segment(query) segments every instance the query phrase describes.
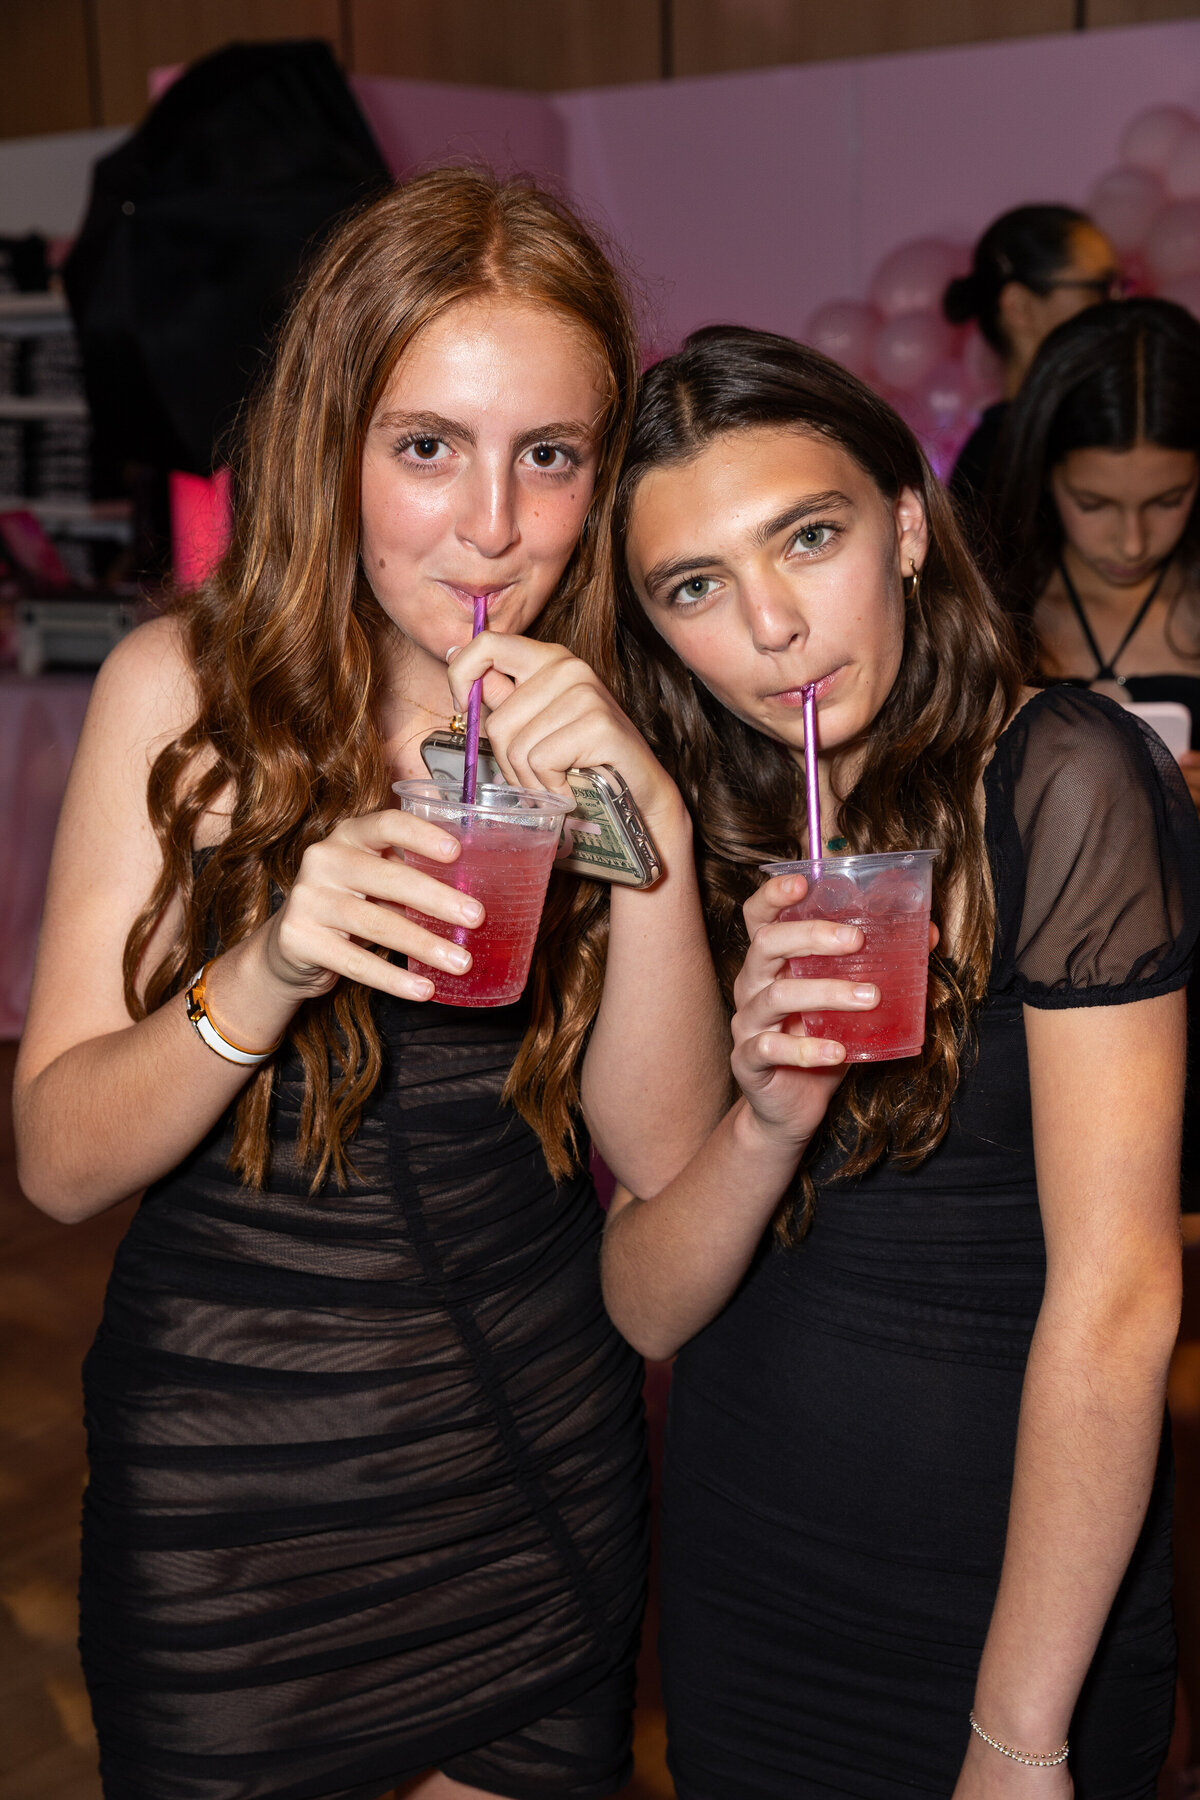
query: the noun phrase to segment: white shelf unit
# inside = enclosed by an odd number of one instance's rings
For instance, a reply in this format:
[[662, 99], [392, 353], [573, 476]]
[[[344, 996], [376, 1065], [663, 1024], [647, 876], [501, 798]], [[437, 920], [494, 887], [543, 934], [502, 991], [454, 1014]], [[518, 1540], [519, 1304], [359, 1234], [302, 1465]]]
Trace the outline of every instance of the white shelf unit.
[[52, 535], [126, 543], [132, 540], [132, 504], [122, 500], [96, 502], [57, 498], [35, 498], [26, 496], [0, 494], [0, 513], [16, 510], [25, 510], [33, 513]]
[[23, 335], [35, 332], [65, 332], [71, 330], [71, 319], [65, 295], [58, 291], [41, 293], [0, 292], [0, 332], [18, 332]]
[[[128, 545], [133, 539], [132, 507], [125, 501], [94, 503], [90, 499], [0, 493], [0, 511], [27, 510], [35, 515], [53, 538]], [[0, 292], [0, 339], [69, 336], [74, 328], [66, 297], [60, 290], [42, 293]], [[81, 396], [0, 394], [0, 421], [21, 424], [62, 421], [87, 421], [87, 401]]]
[[33, 421], [70, 419], [86, 420], [89, 415], [86, 399], [69, 396], [22, 396], [0, 395], [0, 420]]

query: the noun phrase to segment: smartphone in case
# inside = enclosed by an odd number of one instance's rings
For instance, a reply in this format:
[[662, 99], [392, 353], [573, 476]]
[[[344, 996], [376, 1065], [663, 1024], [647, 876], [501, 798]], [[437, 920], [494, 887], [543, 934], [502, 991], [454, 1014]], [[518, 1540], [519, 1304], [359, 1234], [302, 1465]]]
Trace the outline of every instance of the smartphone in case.
[[1152, 727], [1176, 759], [1190, 748], [1192, 727], [1191, 709], [1180, 703], [1168, 701], [1125, 702], [1126, 708]]
[[[565, 818], [563, 830], [566, 846], [554, 866], [599, 880], [646, 888], [659, 879], [663, 866], [648, 828], [626, 783], [614, 767], [603, 766], [567, 771], [567, 779], [576, 801], [576, 810]], [[421, 743], [421, 756], [432, 778], [450, 787], [462, 787], [466, 749], [462, 735], [445, 730], [433, 733]], [[478, 778], [484, 784], [504, 783], [504, 777], [486, 739], [479, 739]]]

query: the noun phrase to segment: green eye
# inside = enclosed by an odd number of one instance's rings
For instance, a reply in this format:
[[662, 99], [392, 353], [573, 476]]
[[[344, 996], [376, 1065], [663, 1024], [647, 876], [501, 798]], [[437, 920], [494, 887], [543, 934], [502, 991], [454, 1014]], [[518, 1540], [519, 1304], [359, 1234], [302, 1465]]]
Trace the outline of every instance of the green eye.
[[698, 603], [708, 598], [717, 584], [714, 578], [695, 576], [683, 581], [672, 596], [672, 602], [677, 606], [687, 607], [688, 603]]

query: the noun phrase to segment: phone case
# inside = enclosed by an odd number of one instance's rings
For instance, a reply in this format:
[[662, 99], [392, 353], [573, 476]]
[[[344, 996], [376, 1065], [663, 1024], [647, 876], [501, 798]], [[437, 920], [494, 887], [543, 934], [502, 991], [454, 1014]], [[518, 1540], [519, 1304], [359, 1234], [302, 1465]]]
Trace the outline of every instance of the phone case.
[[[564, 850], [554, 865], [599, 880], [640, 887], [650, 887], [662, 874], [662, 864], [652, 837], [629, 788], [615, 768], [604, 766], [567, 771], [568, 782], [576, 799], [576, 810], [564, 820]], [[465, 756], [462, 736], [441, 730], [426, 738], [421, 745], [422, 758], [432, 777], [451, 786], [461, 785]], [[504, 778], [485, 738], [479, 741], [478, 780], [484, 784], [503, 783]]]

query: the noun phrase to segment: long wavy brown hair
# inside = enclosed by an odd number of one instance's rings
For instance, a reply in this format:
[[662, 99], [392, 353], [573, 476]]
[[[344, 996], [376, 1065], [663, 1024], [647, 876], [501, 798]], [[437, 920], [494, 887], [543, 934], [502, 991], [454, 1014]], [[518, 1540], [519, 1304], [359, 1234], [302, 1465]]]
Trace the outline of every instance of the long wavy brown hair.
[[[925, 1044], [920, 1058], [851, 1069], [819, 1137], [812, 1143], [779, 1225], [785, 1237], [800, 1233], [810, 1214], [815, 1190], [809, 1169], [832, 1143], [839, 1147], [837, 1179], [860, 1176], [887, 1154], [905, 1169], [917, 1166], [941, 1141], [990, 973], [995, 917], [984, 838], [979, 782], [998, 735], [1018, 702], [1020, 674], [1010, 629], [964, 546], [949, 504], [910, 430], [882, 399], [840, 366], [785, 337], [733, 327], [713, 327], [690, 336], [681, 352], [652, 367], [644, 377], [613, 518], [619, 568], [610, 670], [628, 708], [684, 794], [696, 822], [699, 870], [712, 949], [727, 1002], [748, 946], [741, 906], [762, 881], [761, 863], [800, 855], [805, 811], [802, 770], [788, 749], [729, 713], [699, 684], [650, 623], [624, 568], [624, 536], [638, 486], [649, 470], [688, 463], [715, 437], [758, 427], [792, 426], [836, 443], [868, 474], [889, 504], [907, 487], [921, 497], [929, 527], [928, 553], [906, 605], [902, 664], [841, 804], [841, 828], [853, 852], [936, 848], [933, 917], [942, 937], [931, 963]], [[605, 635], [592, 621], [589, 644]]]
[[[303, 851], [347, 817], [386, 806], [390, 787], [377, 716], [391, 628], [363, 576], [359, 559], [361, 463], [365, 431], [399, 361], [422, 327], [459, 300], [495, 294], [552, 307], [581, 326], [595, 353], [605, 389], [595, 493], [582, 536], [535, 631], [572, 647], [576, 622], [591, 590], [611, 587], [610, 507], [629, 427], [638, 366], [636, 332], [626, 292], [596, 236], [569, 207], [528, 180], [501, 182], [488, 172], [447, 167], [390, 191], [344, 222], [319, 256], [282, 329], [272, 367], [248, 412], [235, 465], [235, 522], [231, 546], [211, 580], [175, 601], [192, 659], [198, 698], [196, 719], [156, 757], [149, 779], [148, 808], [163, 856], [159, 880], [128, 936], [124, 955], [125, 1002], [137, 1019], [180, 990], [201, 960], [257, 930], [295, 880]], [[580, 1053], [600, 998], [607, 933], [607, 889], [561, 875], [553, 881], [531, 980], [532, 1021], [505, 1091], [538, 1132], [556, 1176], [574, 1165]], [[368, 989], [345, 982], [299, 1009], [288, 1035], [304, 1066], [299, 1151], [314, 1181], [347, 1178], [350, 1142], [382, 1070], [381, 1043]], [[254, 1076], [238, 1104], [231, 1161], [248, 1184], [263, 1185], [270, 1168], [273, 1063]], [[229, 833], [209, 854], [194, 856], [197, 825], [219, 797], [230, 806]], [[175, 902], [182, 903], [183, 929], [148, 975], [142, 966], [155, 928]]]

